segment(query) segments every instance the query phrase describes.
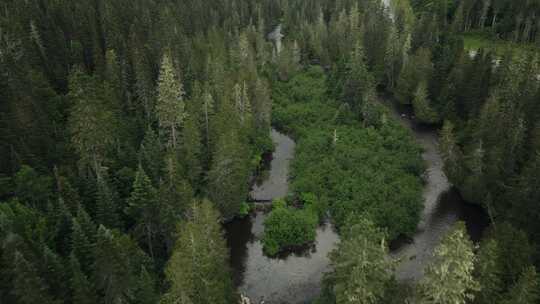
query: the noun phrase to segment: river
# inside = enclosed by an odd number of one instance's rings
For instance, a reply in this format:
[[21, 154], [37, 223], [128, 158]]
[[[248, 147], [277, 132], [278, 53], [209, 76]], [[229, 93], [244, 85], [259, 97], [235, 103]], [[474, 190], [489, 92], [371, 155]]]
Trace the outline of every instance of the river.
[[[316, 297], [320, 291], [320, 283], [324, 272], [328, 270], [328, 253], [334, 249], [339, 239], [330, 223], [326, 223], [317, 230], [316, 243], [311, 247], [276, 258], [265, 257], [260, 239], [264, 230], [263, 223], [266, 216], [264, 212], [259, 211], [243, 219], [239, 219], [225, 225], [228, 244], [231, 250], [231, 261], [235, 284], [240, 292], [249, 297], [253, 303], [293, 303], [304, 303]], [[477, 242], [488, 224], [488, 218], [479, 206], [466, 203], [451, 185], [443, 172], [443, 163], [438, 151], [438, 141], [436, 129], [417, 124], [413, 121], [409, 108], [396, 106], [388, 101], [385, 101], [396, 119], [404, 126], [412, 131], [416, 140], [423, 148], [423, 155], [427, 168], [425, 175], [426, 184], [423, 193], [425, 206], [417, 232], [411, 240], [401, 239], [391, 243], [391, 255], [402, 260], [396, 271], [396, 277], [400, 282], [415, 281], [421, 278], [424, 268], [430, 260], [433, 250], [447, 231], [458, 221], [464, 221], [472, 239]], [[295, 145], [294, 140], [272, 129], [271, 137], [276, 147], [270, 162], [269, 172], [263, 180], [253, 186], [251, 197], [257, 201], [268, 201], [286, 196], [288, 192], [288, 176], [289, 162], [293, 158]]]
[[465, 221], [470, 238], [476, 242], [480, 240], [483, 232], [489, 223], [488, 217], [480, 206], [465, 202], [455, 188], [451, 185], [443, 171], [443, 162], [438, 149], [438, 134], [435, 128], [416, 123], [412, 118], [412, 112], [410, 107], [402, 106], [383, 98], [383, 102], [390, 108], [393, 115], [401, 124], [412, 131], [416, 140], [424, 150], [422, 156], [426, 164], [425, 183], [423, 192], [424, 208], [417, 231], [412, 240], [395, 240], [391, 246], [393, 256], [402, 260], [396, 271], [396, 278], [400, 281], [415, 281], [421, 278], [425, 267], [429, 263], [434, 249], [442, 238], [457, 221]]

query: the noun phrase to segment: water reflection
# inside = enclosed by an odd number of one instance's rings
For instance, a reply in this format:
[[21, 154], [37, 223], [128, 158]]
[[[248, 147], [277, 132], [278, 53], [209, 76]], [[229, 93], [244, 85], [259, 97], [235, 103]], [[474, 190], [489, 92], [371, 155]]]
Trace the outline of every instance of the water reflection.
[[[263, 254], [262, 245], [259, 239], [262, 235], [262, 224], [266, 216], [263, 212], [259, 212], [254, 215], [245, 219], [229, 223], [226, 228], [228, 235], [229, 245], [231, 249], [231, 262], [234, 273], [234, 280], [240, 292], [248, 296], [253, 303], [259, 303], [263, 300], [267, 303], [303, 303], [316, 297], [320, 292], [320, 284], [324, 273], [329, 270], [329, 262], [328, 255], [335, 247], [339, 239], [331, 224], [325, 223], [317, 229], [316, 242], [311, 246], [299, 249], [275, 258], [269, 258]], [[241, 240], [245, 243], [238, 244], [236, 240]]]
[[294, 155], [295, 144], [293, 140], [285, 135], [275, 130], [271, 130], [271, 137], [275, 145], [275, 150], [271, 157], [269, 170], [263, 170], [264, 174], [258, 180], [255, 184], [250, 194], [251, 198], [256, 201], [270, 201], [277, 198], [282, 198], [286, 196], [288, 191], [288, 176], [289, 164]]
[[425, 177], [426, 182], [423, 193], [424, 203], [424, 210], [417, 231], [411, 240], [398, 239], [391, 244], [392, 255], [402, 260], [396, 271], [396, 277], [401, 281], [416, 280], [421, 278], [426, 265], [430, 262], [433, 252], [443, 236], [448, 232], [457, 221], [464, 221], [472, 240], [479, 241], [483, 232], [489, 223], [486, 215], [482, 208], [477, 205], [470, 204], [464, 201], [456, 189], [452, 187], [445, 174], [443, 168], [444, 164], [438, 149], [438, 136], [435, 128], [416, 123], [410, 107], [392, 104], [387, 101], [391, 109], [393, 109], [392, 113], [401, 124], [410, 129], [423, 149], [422, 156], [427, 166]]

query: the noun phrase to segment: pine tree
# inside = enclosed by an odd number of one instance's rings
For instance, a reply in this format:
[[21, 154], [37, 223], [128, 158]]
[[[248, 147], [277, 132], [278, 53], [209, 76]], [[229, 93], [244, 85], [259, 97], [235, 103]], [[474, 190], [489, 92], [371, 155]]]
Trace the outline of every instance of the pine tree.
[[206, 84], [203, 91], [202, 101], [203, 101], [202, 107], [204, 124], [205, 135], [205, 139], [207, 151], [210, 151], [210, 140], [211, 142], [210, 133], [210, 123], [211, 119], [214, 114], [215, 110], [215, 101], [212, 95], [208, 86]]
[[193, 203], [189, 220], [179, 226], [180, 233], [171, 257], [167, 264], [165, 272], [170, 287], [162, 299], [162, 303], [191, 303], [195, 304], [212, 303], [235, 303], [234, 298], [231, 278], [228, 263], [228, 250], [221, 230], [219, 213], [213, 209], [212, 204], [207, 201]]
[[234, 97], [237, 114], [240, 120], [241, 125], [245, 126], [250, 121], [251, 117], [251, 101], [249, 100], [249, 96], [247, 90], [247, 86], [245, 82], [242, 85], [237, 83], [234, 87]]
[[271, 123], [272, 102], [269, 90], [268, 85], [262, 78], [258, 78], [256, 83], [254, 100], [255, 106], [254, 104], [253, 110], [255, 118], [255, 129], [264, 132], [268, 133]]
[[536, 270], [534, 266], [530, 266], [523, 271], [515, 285], [511, 288], [509, 292], [505, 297], [501, 304], [532, 304], [537, 303], [540, 296], [538, 290], [539, 283], [538, 282], [538, 276]]
[[134, 224], [132, 231], [135, 239], [138, 240], [141, 245], [144, 244], [151, 257], [154, 258], [155, 237], [158, 232], [160, 207], [157, 200], [157, 193], [148, 177], [140, 165], [133, 185], [133, 189], [128, 200], [128, 205], [125, 210], [126, 214], [130, 217]]
[[149, 176], [153, 182], [157, 183], [161, 177], [162, 167], [163, 169], [163, 163], [162, 161], [164, 154], [163, 148], [158, 136], [151, 127], [148, 127], [145, 134], [139, 150], [139, 160], [142, 166]]
[[241, 203], [244, 202], [248, 189], [248, 181], [249, 173], [247, 165], [246, 148], [240, 140], [235, 130], [229, 130], [219, 138], [216, 147], [216, 151], [214, 152], [212, 168], [209, 173], [209, 185], [208, 194], [210, 198], [216, 203], [224, 218], [229, 219], [235, 216], [240, 210]]
[[507, 222], [498, 222], [496, 228], [496, 229], [491, 230], [488, 236], [489, 237], [496, 239], [499, 244], [504, 244], [504, 246], [499, 246], [499, 264], [502, 269], [501, 273], [501, 277], [505, 287], [507, 288], [519, 280], [519, 278], [522, 274], [532, 263], [532, 259], [534, 252], [534, 247], [530, 243], [525, 232], [516, 228]]
[[300, 51], [298, 45], [296, 41], [290, 43], [285, 43], [277, 58], [277, 63], [278, 73], [280, 80], [284, 81], [288, 80], [294, 76], [298, 72], [300, 68]]
[[69, 240], [69, 236], [71, 232], [71, 221], [72, 215], [64, 203], [62, 198], [59, 198], [57, 203], [54, 206], [51, 204], [48, 218], [52, 221], [54, 221], [54, 235], [55, 247], [58, 253], [65, 256], [69, 253], [70, 247]]
[[141, 115], [146, 127], [150, 126], [150, 125], [155, 118], [155, 113], [156, 93], [154, 89], [154, 82], [152, 78], [152, 63], [150, 62], [145, 50], [136, 47], [134, 50], [134, 64], [133, 68], [134, 70], [135, 86], [134, 91], [137, 103], [135, 107], [140, 116]]
[[187, 116], [183, 133], [183, 142], [182, 147], [183, 161], [186, 167], [186, 171], [189, 172], [188, 177], [193, 188], [195, 189], [199, 188], [202, 171], [202, 141], [199, 126], [195, 115]]
[[385, 241], [385, 233], [380, 230], [368, 219], [361, 218], [354, 222], [348, 221], [350, 225], [343, 234], [344, 238], [337, 248], [330, 254], [330, 259], [334, 270], [325, 278], [326, 284], [329, 284], [335, 299], [335, 303], [359, 303], [366, 304], [381, 303], [387, 292], [387, 288], [392, 280], [392, 270], [394, 266], [394, 262], [387, 257], [388, 253], [388, 248]]
[[498, 242], [494, 239], [488, 239], [483, 241], [477, 254], [477, 259], [474, 272], [475, 276], [481, 286], [480, 290], [475, 294], [474, 304], [483, 304], [498, 303], [504, 288], [501, 276], [503, 270], [500, 264], [500, 256]]
[[416, 90], [421, 82], [425, 82], [428, 86], [430, 83], [433, 71], [433, 64], [431, 60], [431, 53], [429, 49], [423, 48], [419, 48], [416, 52], [404, 65], [399, 76], [395, 92], [396, 97], [401, 104], [409, 104], [413, 101]]
[[158, 83], [158, 95], [156, 109], [156, 113], [160, 127], [162, 132], [168, 136], [168, 144], [176, 149], [179, 138], [178, 130], [182, 124], [185, 118], [185, 106], [183, 98], [184, 92], [182, 85], [175, 74], [175, 72], [172, 60], [168, 54], [165, 54], [162, 60], [160, 73]]
[[117, 198], [116, 194], [107, 181], [105, 176], [100, 175], [97, 180], [97, 184], [98, 188], [96, 200], [96, 219], [97, 223], [111, 228], [121, 226], [119, 220], [118, 211]]
[[106, 53], [106, 66], [105, 73], [104, 77], [111, 88], [112, 97], [116, 100], [118, 110], [121, 110], [121, 103], [124, 97], [124, 84], [123, 84], [121, 67], [118, 61], [118, 56], [114, 50], [108, 50]]
[[429, 99], [427, 90], [427, 86], [425, 82], [420, 82], [417, 89], [412, 102], [414, 110], [416, 116], [419, 121], [424, 123], [431, 124], [437, 123], [439, 120], [438, 114], [432, 107]]
[[50, 288], [50, 292], [58, 298], [63, 299], [67, 298], [67, 294], [68, 290], [65, 289], [64, 283], [66, 280], [67, 273], [63, 261], [60, 256], [45, 245], [43, 249], [43, 262], [41, 266], [45, 271], [42, 271], [42, 275], [45, 281], [49, 284]]
[[171, 249], [174, 241], [174, 236], [176, 232], [176, 227], [178, 223], [183, 217], [184, 212], [186, 211], [193, 198], [193, 190], [184, 176], [182, 169], [175, 154], [170, 151], [165, 157], [165, 170], [164, 180], [161, 181], [158, 191], [160, 206], [160, 222], [162, 237], [165, 241], [169, 253]]
[[40, 276], [34, 265], [25, 258], [18, 250], [15, 255], [14, 265], [15, 269], [14, 290], [12, 291], [16, 296], [19, 303], [26, 304], [33, 304], [37, 303], [52, 304], [57, 303], [49, 293], [47, 284], [45, 282]]
[[95, 236], [97, 231], [97, 227], [90, 216], [82, 206], [78, 208], [76, 219], [82, 230], [82, 231], [91, 243], [95, 242]]
[[107, 159], [107, 153], [116, 140], [116, 132], [120, 125], [114, 112], [114, 108], [109, 99], [110, 88], [100, 83], [95, 77], [90, 77], [79, 70], [75, 70], [70, 77], [70, 90], [69, 97], [73, 101], [74, 105], [71, 110], [68, 124], [70, 128], [71, 136], [71, 140], [80, 157], [81, 165], [90, 166], [96, 176], [100, 174], [103, 162]]
[[459, 222], [455, 226], [443, 239], [435, 250], [433, 259], [427, 267], [424, 277], [419, 286], [420, 299], [419, 303], [442, 304], [464, 304], [468, 301], [474, 299], [474, 292], [480, 288], [477, 281], [473, 276], [475, 258], [473, 250], [473, 245], [468, 236], [463, 222]]
[[350, 59], [347, 65], [347, 72], [346, 72], [343, 90], [343, 100], [348, 103], [355, 112], [359, 113], [368, 96], [373, 96], [374, 85], [372, 76], [368, 71], [364, 51], [361, 44], [359, 43], [352, 52]]
[[71, 255], [78, 260], [78, 264], [80, 261], [80, 266], [84, 272], [89, 273], [89, 271], [93, 262], [93, 256], [94, 244], [89, 238], [79, 223], [77, 219], [73, 219], [72, 223], [72, 227], [71, 242], [72, 251]]
[[44, 210], [52, 196], [52, 179], [48, 176], [39, 174], [34, 168], [24, 165], [23, 165], [14, 177], [15, 189], [15, 194], [22, 202], [39, 210]]
[[155, 281], [147, 270], [146, 267], [142, 266], [141, 269], [138, 281], [138, 285], [139, 287], [135, 294], [133, 303], [138, 304], [149, 304], [158, 303], [159, 299], [159, 296], [156, 291]]
[[149, 259], [128, 236], [117, 231], [108, 229], [101, 225], [98, 229], [96, 246], [94, 251], [95, 255], [95, 261], [93, 265], [93, 272], [92, 280], [99, 295], [103, 293], [104, 303], [120, 303], [129, 302], [133, 294], [137, 291], [138, 287], [137, 283], [141, 266], [148, 266]]
[[61, 197], [71, 213], [74, 214], [77, 212], [81, 203], [81, 199], [75, 187], [73, 187], [67, 178], [58, 175], [57, 180], [57, 189], [59, 197]]
[[92, 284], [81, 268], [81, 266], [77, 258], [73, 254], [70, 257], [70, 264], [72, 273], [71, 276], [70, 285], [72, 297], [71, 296], [73, 304], [91, 304], [98, 303], [98, 298], [94, 288]]

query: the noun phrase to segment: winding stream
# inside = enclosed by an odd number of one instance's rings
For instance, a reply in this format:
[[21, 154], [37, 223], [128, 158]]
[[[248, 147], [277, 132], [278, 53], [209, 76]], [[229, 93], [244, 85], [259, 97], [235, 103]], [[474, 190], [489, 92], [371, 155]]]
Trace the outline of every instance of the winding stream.
[[[263, 225], [266, 214], [260, 211], [243, 219], [238, 219], [225, 225], [227, 242], [231, 252], [231, 262], [235, 284], [240, 292], [251, 300], [251, 303], [280, 304], [308, 303], [320, 293], [322, 276], [329, 268], [328, 254], [335, 248], [339, 238], [330, 223], [326, 223], [317, 229], [316, 243], [311, 247], [276, 258], [268, 258], [263, 253], [260, 239], [264, 229]], [[438, 137], [435, 129], [422, 126], [415, 123], [409, 108], [396, 106], [383, 98], [383, 102], [390, 108], [393, 116], [404, 126], [412, 131], [416, 140], [424, 149], [423, 155], [427, 168], [425, 178], [426, 182], [423, 193], [425, 207], [416, 233], [411, 240], [400, 239], [391, 243], [391, 255], [402, 260], [396, 271], [396, 277], [400, 282], [416, 281], [422, 277], [424, 268], [428, 263], [434, 248], [449, 229], [458, 221], [464, 221], [473, 241], [478, 241], [488, 224], [487, 216], [479, 206], [466, 203], [451, 185], [443, 172], [443, 162], [438, 151]], [[254, 186], [250, 194], [252, 201], [265, 202], [285, 197], [288, 193], [288, 176], [289, 164], [294, 155], [295, 144], [292, 139], [272, 129], [271, 136], [276, 148], [273, 154], [268, 174]], [[279, 49], [282, 37], [280, 25], [269, 36]]]
[[480, 240], [482, 233], [489, 223], [487, 216], [481, 207], [465, 202], [455, 188], [451, 185], [443, 171], [443, 161], [438, 150], [438, 138], [437, 131], [433, 128], [420, 125], [414, 122], [410, 109], [406, 107], [400, 107], [388, 100], [384, 101], [392, 111], [393, 115], [404, 126], [412, 131], [416, 140], [420, 144], [424, 151], [422, 155], [427, 167], [425, 174], [426, 183], [423, 190], [424, 208], [417, 231], [412, 240], [398, 240], [391, 244], [392, 256], [403, 259], [396, 271], [396, 276], [399, 281], [417, 280], [421, 278], [425, 267], [429, 262], [433, 251], [441, 239], [457, 221], [465, 221], [470, 238], [476, 242]]

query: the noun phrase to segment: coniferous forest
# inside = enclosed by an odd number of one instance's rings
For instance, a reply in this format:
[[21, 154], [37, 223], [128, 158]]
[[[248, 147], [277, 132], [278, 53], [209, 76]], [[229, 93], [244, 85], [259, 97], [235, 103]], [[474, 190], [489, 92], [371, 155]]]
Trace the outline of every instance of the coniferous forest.
[[[335, 304], [540, 304], [540, 284], [537, 272], [540, 262], [540, 0], [0, 0], [0, 303], [89, 304], [177, 304], [282, 303], [274, 299], [249, 299], [235, 282], [231, 241], [241, 237], [224, 231], [229, 223], [254, 215], [265, 204], [261, 251], [268, 260], [284, 259], [282, 254], [317, 243], [318, 228], [329, 222], [340, 239], [331, 252], [315, 296], [301, 303]], [[395, 275], [404, 259], [396, 256], [393, 244], [404, 239], [414, 244], [416, 234], [425, 226], [425, 204], [431, 169], [416, 136], [419, 129], [435, 133], [444, 176], [463, 201], [481, 210], [489, 223], [478, 240], [469, 234], [471, 223], [458, 220], [440, 236], [416, 280], [403, 280]], [[296, 146], [288, 175], [288, 195], [268, 202], [255, 202], [250, 191], [276, 148], [271, 131], [276, 130], [295, 140]]]

